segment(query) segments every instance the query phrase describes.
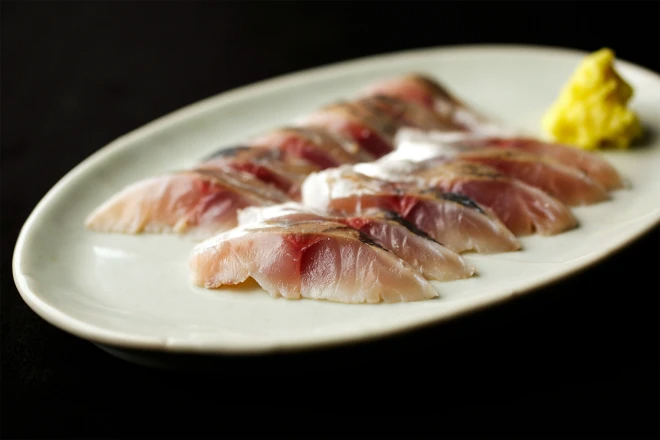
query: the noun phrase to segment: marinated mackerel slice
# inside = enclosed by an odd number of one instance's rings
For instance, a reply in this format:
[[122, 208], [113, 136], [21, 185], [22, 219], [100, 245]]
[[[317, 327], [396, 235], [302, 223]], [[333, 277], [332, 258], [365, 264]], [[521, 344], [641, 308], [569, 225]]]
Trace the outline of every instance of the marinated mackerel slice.
[[420, 187], [431, 187], [447, 192], [465, 195], [480, 205], [490, 208], [509, 230], [518, 236], [522, 236], [537, 233], [541, 235], [553, 235], [575, 227], [578, 223], [570, 210], [566, 205], [537, 188], [503, 174], [493, 168], [475, 163], [454, 160], [446, 163], [420, 162], [404, 161], [355, 165], [355, 170], [373, 177], [397, 181], [416, 181]]
[[567, 166], [547, 156], [543, 156], [518, 150], [501, 148], [485, 148], [461, 152], [457, 155], [457, 159], [489, 166], [510, 177], [515, 178], [542, 190], [551, 196], [570, 206], [586, 205], [608, 200], [609, 196], [605, 188], [582, 172], [575, 168]]
[[481, 138], [477, 137], [469, 138], [458, 142], [459, 145], [473, 147], [495, 147], [518, 150], [550, 157], [566, 166], [576, 168], [608, 190], [619, 189], [625, 187], [623, 178], [610, 163], [596, 153], [590, 152], [573, 147], [526, 138], [503, 138], [491, 137]]
[[395, 97], [382, 95], [374, 95], [361, 98], [355, 101], [372, 111], [389, 116], [392, 120], [394, 125], [399, 128], [404, 127], [409, 127], [424, 130], [433, 130], [444, 131], [453, 129], [453, 124], [448, 124], [446, 120], [440, 117], [433, 111], [416, 103]]
[[462, 279], [472, 276], [475, 271], [474, 267], [468, 263], [458, 254], [445, 247], [392, 211], [380, 211], [368, 212], [360, 216], [344, 217], [313, 209], [297, 203], [288, 203], [264, 207], [251, 207], [241, 210], [238, 215], [239, 225], [269, 220], [283, 221], [319, 220], [340, 223], [353, 228], [365, 234], [372, 240], [386, 249], [392, 252], [418, 270], [428, 279], [433, 279], [443, 281]]
[[223, 170], [229, 168], [248, 173], [260, 180], [275, 187], [289, 195], [294, 200], [300, 200], [300, 187], [303, 181], [308, 174], [321, 168], [297, 157], [288, 155], [282, 151], [269, 148], [239, 146], [218, 151], [199, 164], [198, 169], [216, 169]]
[[415, 269], [392, 253], [372, 241], [364, 234], [343, 224], [326, 221], [267, 221], [262, 223], [251, 223], [212, 237], [196, 246], [189, 261], [191, 277], [195, 284], [209, 288], [240, 284], [251, 277], [272, 296], [290, 299], [310, 298], [347, 303], [367, 303], [417, 301], [438, 297], [438, 291]]
[[348, 138], [352, 140], [375, 158], [381, 157], [394, 149], [393, 137], [399, 127], [393, 124], [389, 116], [372, 112], [354, 102], [340, 102], [320, 109], [300, 119], [298, 123], [310, 127], [322, 127], [341, 136]]
[[323, 108], [299, 120], [301, 124], [309, 126], [320, 126], [353, 140], [376, 158], [381, 157], [394, 149], [394, 138], [398, 130], [402, 127], [408, 126], [428, 130], [449, 128], [431, 111], [414, 103], [395, 98], [383, 96], [369, 96], [357, 100], [340, 102]]
[[202, 237], [232, 228], [237, 224], [236, 211], [241, 208], [256, 205], [260, 206], [285, 202], [290, 200], [284, 193], [244, 172], [228, 170], [198, 169], [145, 179], [129, 186], [109, 199], [90, 214], [86, 221], [86, 225], [89, 229], [102, 232], [133, 233], [162, 233], [166, 232], [187, 233]]
[[452, 94], [442, 85], [437, 81], [423, 74], [413, 73], [407, 75], [383, 80], [372, 84], [365, 89], [364, 94], [370, 96], [382, 95], [397, 98], [418, 104], [434, 112], [443, 122], [444, 130], [479, 132], [499, 132], [503, 130], [491, 121], [468, 106]]
[[388, 211], [393, 211], [443, 245], [456, 252], [461, 252], [473, 250], [482, 253], [494, 253], [518, 250], [521, 246], [514, 234], [500, 221], [490, 209], [479, 205], [469, 198], [461, 194], [443, 192], [434, 188], [420, 188], [411, 182], [393, 182], [369, 177], [354, 171], [349, 167], [341, 167], [336, 169], [313, 173], [303, 182], [302, 193], [303, 204], [319, 209], [338, 212], [345, 216], [356, 216], [375, 208]]
[[426, 167], [414, 174], [431, 186], [446, 192], [462, 194], [469, 197], [480, 205], [490, 208], [501, 221], [518, 237], [535, 233], [542, 235], [554, 235], [577, 227], [577, 221], [571, 211], [565, 204], [541, 190], [514, 178], [509, 177], [490, 167], [474, 163], [456, 161], [450, 163]]
[[354, 141], [346, 137], [335, 134], [322, 127], [283, 127], [269, 132], [252, 139], [246, 144], [251, 147], [257, 146], [281, 150], [286, 154], [299, 157], [323, 169], [334, 167], [345, 164], [350, 164], [371, 161], [376, 158], [364, 150]]

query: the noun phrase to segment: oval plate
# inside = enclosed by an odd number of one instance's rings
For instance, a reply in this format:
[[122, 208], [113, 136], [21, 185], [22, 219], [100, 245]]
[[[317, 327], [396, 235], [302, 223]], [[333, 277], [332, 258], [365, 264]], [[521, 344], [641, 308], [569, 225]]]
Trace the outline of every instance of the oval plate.
[[633, 188], [615, 192], [611, 201], [573, 210], [581, 225], [578, 229], [553, 237], [523, 237], [524, 251], [490, 256], [476, 255], [467, 257], [477, 268], [479, 276], [466, 280], [436, 284], [441, 298], [417, 303], [365, 305], [347, 305], [322, 301], [273, 299], [253, 283], [237, 289], [205, 290], [189, 284], [186, 261], [194, 242], [176, 236], [126, 236], [88, 232], [82, 225], [86, 215], [98, 204], [128, 184], [144, 177], [190, 166], [219, 147], [233, 145], [249, 135], [290, 122], [309, 111], [342, 98], [350, 98], [371, 81], [411, 71], [423, 71], [435, 76], [473, 107], [516, 128], [539, 135], [538, 122], [585, 53], [564, 49], [512, 46], [458, 46], [377, 56], [292, 74], [225, 93], [177, 111], [112, 142], [80, 164], [53, 187], [32, 212], [20, 233], [13, 260], [14, 279], [23, 298], [43, 319], [81, 338], [117, 347], [193, 353], [254, 353], [308, 348], [379, 337], [460, 315], [504, 300], [562, 278], [601, 260], [658, 224], [660, 212], [660, 144], [654, 134], [660, 131], [660, 76], [645, 69], [622, 61], [617, 64], [620, 72], [637, 90], [632, 105], [645, 123], [649, 136], [638, 149], [604, 154], [630, 182]]

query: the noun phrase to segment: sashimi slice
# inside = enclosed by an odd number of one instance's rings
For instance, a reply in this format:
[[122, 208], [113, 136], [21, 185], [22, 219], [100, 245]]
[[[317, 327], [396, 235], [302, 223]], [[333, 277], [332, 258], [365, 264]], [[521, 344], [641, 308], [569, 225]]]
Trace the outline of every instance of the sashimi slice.
[[410, 101], [433, 111], [438, 117], [444, 121], [445, 130], [451, 130], [486, 133], [505, 133], [506, 129], [498, 126], [483, 115], [471, 108], [451, 93], [439, 82], [425, 75], [417, 73], [405, 75], [376, 82], [365, 88], [364, 94], [372, 96], [382, 95]]
[[230, 161], [224, 166], [219, 166], [215, 163], [208, 163], [200, 165], [200, 168], [215, 168], [221, 170], [227, 167], [231, 169], [248, 173], [252, 175], [264, 183], [269, 184], [282, 191], [294, 200], [299, 200], [301, 196], [300, 191], [301, 185], [307, 174], [293, 172], [286, 165], [275, 163], [261, 163], [253, 161]]
[[246, 143], [251, 147], [258, 146], [276, 149], [284, 152], [289, 155], [297, 156], [323, 169], [348, 164], [371, 161], [376, 158], [364, 150], [351, 139], [335, 134], [324, 128], [318, 127], [284, 127], [264, 134], [250, 140]]
[[564, 145], [545, 142], [538, 140], [526, 138], [490, 138], [465, 140], [462, 144], [480, 147], [497, 147], [509, 149], [514, 149], [547, 156], [565, 165], [579, 169], [589, 177], [603, 186], [607, 190], [621, 189], [625, 186], [622, 177], [610, 163], [595, 153]]
[[305, 117], [299, 119], [299, 124], [325, 127], [332, 131], [340, 133], [353, 139], [378, 158], [392, 151], [394, 138], [399, 129], [403, 127], [412, 127], [425, 130], [444, 130], [452, 128], [432, 111], [415, 103], [388, 96], [368, 96], [352, 101], [346, 101], [327, 106]]
[[419, 104], [392, 96], [380, 95], [362, 97], [355, 102], [367, 108], [371, 111], [386, 115], [393, 120], [394, 124], [399, 127], [411, 127], [424, 130], [438, 130], [442, 131], [451, 130], [454, 126], [428, 108]]
[[318, 166], [297, 158], [288, 156], [281, 151], [268, 148], [250, 147], [236, 147], [220, 150], [199, 164], [197, 168], [224, 170], [228, 168], [248, 173], [265, 183], [269, 184], [289, 195], [294, 200], [300, 200], [300, 187], [305, 177], [311, 172], [321, 170]]
[[420, 186], [430, 186], [446, 192], [458, 193], [467, 196], [482, 206], [490, 208], [509, 230], [518, 236], [522, 236], [537, 233], [541, 235], [553, 235], [575, 227], [578, 223], [570, 210], [566, 205], [537, 188], [507, 176], [490, 167], [474, 163], [457, 161], [435, 164], [428, 162], [399, 161], [392, 162], [355, 165], [355, 170], [373, 177], [402, 181], [416, 180]]
[[483, 164], [494, 168], [506, 175], [517, 179], [542, 190], [551, 196], [570, 206], [586, 205], [603, 201], [610, 199], [608, 193], [603, 186], [575, 168], [569, 167], [549, 157], [511, 149], [497, 148], [485, 148], [463, 152], [455, 157], [460, 160]]
[[433, 188], [419, 189], [413, 184], [392, 182], [370, 177], [352, 170], [348, 167], [341, 167], [336, 169], [313, 173], [303, 182], [302, 193], [302, 203], [317, 209], [336, 211], [345, 216], [360, 215], [370, 209], [378, 209], [395, 212], [443, 245], [456, 252], [475, 250], [480, 253], [493, 253], [519, 250], [520, 244], [513, 233], [500, 221], [490, 209], [480, 206], [468, 197], [459, 194], [443, 192]]
[[363, 233], [375, 242], [396, 255], [418, 270], [428, 279], [433, 279], [443, 281], [462, 279], [472, 276], [475, 271], [474, 267], [458, 254], [443, 246], [422, 231], [418, 229], [395, 213], [390, 211], [382, 211], [368, 212], [360, 216], [346, 217], [331, 214], [311, 209], [301, 204], [289, 203], [264, 207], [250, 207], [240, 211], [238, 217], [240, 225], [269, 220], [273, 220], [281, 222], [290, 221], [317, 220], [337, 222], [353, 228]]
[[251, 224], [225, 232], [197, 245], [189, 261], [192, 281], [197, 285], [211, 288], [239, 284], [251, 277], [272, 296], [290, 299], [311, 298], [346, 303], [367, 303], [417, 301], [438, 297], [438, 291], [416, 270], [392, 253], [377, 245], [362, 233], [339, 223], [324, 221], [302, 221], [296, 222]]
[[200, 169], [155, 177], [132, 184], [109, 199], [90, 214], [86, 220], [86, 225], [89, 229], [102, 232], [133, 233], [162, 233], [166, 232], [187, 233], [202, 236], [232, 228], [237, 224], [236, 211], [247, 206], [282, 203], [290, 200], [285, 194], [245, 173]]
[[456, 280], [471, 277], [475, 272], [475, 268], [455, 252], [444, 246], [395, 212], [391, 211], [385, 211], [378, 213], [355, 217], [348, 217], [343, 223], [364, 233], [378, 243], [414, 267], [419, 269], [425, 277], [442, 281]]
[[247, 160], [262, 163], [269, 163], [273, 162], [283, 164], [300, 173], [307, 174], [313, 171], [318, 171], [320, 167], [305, 159], [297, 155], [289, 154], [284, 150], [273, 149], [272, 147], [262, 147], [254, 146], [241, 145], [227, 148], [221, 148], [205, 158], [201, 161], [202, 164], [218, 162], [225, 162], [235, 160]]
[[376, 159], [394, 150], [393, 138], [398, 126], [394, 126], [386, 115], [376, 114], [353, 102], [342, 102], [333, 105], [327, 106], [300, 119], [299, 123], [308, 126], [316, 126], [323, 127], [342, 136], [350, 138]]
[[469, 133], [430, 131], [425, 131], [409, 127], [403, 127], [397, 133], [395, 139], [395, 151], [383, 157], [379, 161], [394, 161], [404, 159], [419, 161], [438, 156], [455, 157], [460, 153], [483, 149], [500, 148], [504, 150], [516, 150], [524, 153], [547, 157], [555, 162], [578, 171], [607, 190], [619, 189], [625, 186], [622, 176], [606, 160], [595, 153], [576, 149], [572, 147], [525, 138], [515, 137], [505, 138]]

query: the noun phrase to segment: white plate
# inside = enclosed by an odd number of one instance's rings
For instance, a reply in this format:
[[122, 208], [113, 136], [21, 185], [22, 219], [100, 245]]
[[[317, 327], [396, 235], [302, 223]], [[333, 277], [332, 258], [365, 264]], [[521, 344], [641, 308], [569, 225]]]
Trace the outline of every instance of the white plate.
[[524, 251], [493, 256], [469, 256], [481, 275], [469, 280], [436, 284], [441, 298], [417, 303], [366, 305], [348, 305], [321, 301], [273, 299], [257, 286], [237, 291], [197, 289], [188, 283], [187, 260], [193, 242], [175, 236], [125, 236], [95, 233], [84, 230], [83, 219], [99, 203], [134, 180], [166, 171], [185, 168], [220, 146], [234, 144], [249, 135], [284, 124], [324, 104], [351, 96], [374, 80], [413, 70], [431, 73], [474, 107], [515, 127], [537, 134], [541, 116], [585, 53], [560, 49], [511, 46], [468, 46], [415, 51], [367, 58], [289, 75], [213, 97], [166, 116], [119, 139], [94, 154], [65, 176], [40, 202], [23, 227], [16, 246], [13, 265], [15, 281], [24, 300], [44, 319], [69, 332], [97, 343], [127, 348], [206, 353], [248, 353], [305, 348], [381, 336], [442, 320], [501, 301], [559, 279], [609, 255], [656, 225], [660, 218], [660, 140], [652, 135], [660, 131], [660, 77], [654, 73], [622, 61], [617, 65], [621, 73], [636, 89], [633, 106], [652, 133], [644, 147], [605, 155], [634, 186], [630, 191], [617, 191], [611, 201], [574, 210], [582, 225], [577, 229], [548, 239], [536, 236], [522, 239]]

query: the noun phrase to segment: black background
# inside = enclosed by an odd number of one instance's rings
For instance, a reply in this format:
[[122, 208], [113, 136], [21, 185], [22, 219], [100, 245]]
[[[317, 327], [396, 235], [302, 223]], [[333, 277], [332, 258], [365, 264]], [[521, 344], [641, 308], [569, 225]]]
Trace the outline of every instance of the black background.
[[577, 437], [658, 438], [659, 354], [659, 235], [658, 228], [608, 260], [568, 280], [506, 304], [446, 324], [375, 343], [300, 355], [216, 359], [202, 370], [174, 371], [149, 369], [124, 362], [41, 321], [21, 300], [11, 278], [11, 257], [18, 231], [35, 204], [59, 178], [91, 153], [121, 135], [171, 111], [214, 94], [272, 76], [355, 57], [410, 48], [469, 43], [522, 43], [572, 47], [592, 51], [609, 45], [620, 57], [659, 72], [660, 2], [332, 2], [220, 2], [90, 2], [2, 2], [2, 432], [4, 438], [244, 436], [342, 436], [395, 435], [410, 437]]

